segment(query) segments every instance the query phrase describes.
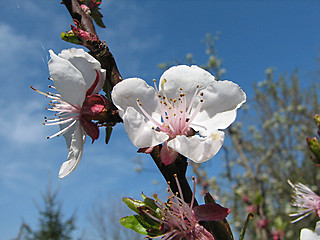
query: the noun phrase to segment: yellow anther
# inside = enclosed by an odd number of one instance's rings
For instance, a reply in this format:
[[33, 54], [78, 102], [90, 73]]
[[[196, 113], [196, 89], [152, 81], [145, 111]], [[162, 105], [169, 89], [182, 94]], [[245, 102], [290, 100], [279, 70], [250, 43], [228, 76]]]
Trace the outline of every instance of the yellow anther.
[[161, 83], [161, 88], [164, 89], [164, 84], [168, 81], [165, 79], [163, 79]]
[[135, 100], [139, 102], [141, 100], [138, 98]]

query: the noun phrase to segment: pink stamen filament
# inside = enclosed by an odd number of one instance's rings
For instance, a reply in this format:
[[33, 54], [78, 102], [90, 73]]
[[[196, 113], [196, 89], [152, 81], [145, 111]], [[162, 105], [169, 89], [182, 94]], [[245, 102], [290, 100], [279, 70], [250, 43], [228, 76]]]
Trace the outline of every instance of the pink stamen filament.
[[190, 125], [195, 118], [197, 114], [198, 114], [203, 104], [203, 100], [200, 100], [199, 104], [198, 104], [189, 120], [187, 121], [185, 126], [182, 130], [183, 132], [187, 130]]
[[[45, 96], [52, 99], [48, 105], [52, 105], [52, 108], [46, 108], [46, 110], [58, 112], [54, 115], [58, 117], [54, 118], [45, 118], [45, 122], [43, 124], [47, 126], [56, 125], [60, 125], [72, 122], [72, 123], [67, 126], [56, 133], [52, 135], [47, 137], [47, 139], [51, 139], [52, 138], [63, 134], [67, 132], [79, 119], [79, 115], [81, 108], [81, 106], [77, 106], [69, 103], [61, 99], [60, 95], [58, 94], [54, 94], [49, 92], [45, 93], [36, 89], [32, 86], [31, 87], [32, 89], [37, 92]], [[49, 87], [55, 89], [55, 87], [51, 86]], [[69, 114], [75, 114], [73, 115], [69, 116], [71, 115]]]
[[[202, 98], [199, 103], [192, 113], [191, 118], [190, 116], [194, 103], [199, 92], [199, 85], [196, 89], [188, 106], [187, 105], [187, 100], [182, 88], [180, 88], [181, 93], [177, 99], [168, 99], [164, 90], [159, 91], [155, 81], [154, 79], [154, 87], [158, 95], [158, 106], [160, 110], [161, 118], [160, 123], [156, 120], [143, 108], [142, 104], [138, 98], [137, 103], [139, 108], [146, 117], [156, 126], [158, 130], [168, 134], [172, 139], [178, 135], [186, 135], [192, 122], [201, 109], [203, 102]], [[164, 79], [163, 85], [166, 81]]]

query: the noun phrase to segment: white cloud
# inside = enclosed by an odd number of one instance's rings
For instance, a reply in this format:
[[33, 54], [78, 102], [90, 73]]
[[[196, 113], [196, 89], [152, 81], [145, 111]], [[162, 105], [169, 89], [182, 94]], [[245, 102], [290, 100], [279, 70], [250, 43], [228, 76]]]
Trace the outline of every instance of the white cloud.
[[13, 144], [17, 145], [24, 144], [34, 144], [45, 140], [45, 136], [48, 134], [48, 129], [41, 125], [41, 121], [42, 117], [40, 111], [44, 105], [43, 103], [35, 100], [31, 101], [21, 100], [23, 101], [11, 102], [8, 103], [4, 101], [0, 101], [0, 110], [1, 108], [0, 117], [0, 135], [3, 141], [5, 141], [9, 144]]

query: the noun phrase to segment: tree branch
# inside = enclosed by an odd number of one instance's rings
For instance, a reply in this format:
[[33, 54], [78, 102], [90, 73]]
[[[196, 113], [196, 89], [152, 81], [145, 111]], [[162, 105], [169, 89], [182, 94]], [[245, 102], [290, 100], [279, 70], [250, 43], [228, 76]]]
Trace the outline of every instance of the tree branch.
[[[160, 155], [161, 145], [157, 145], [159, 146], [154, 147], [153, 151], [150, 154], [166, 181], [170, 183], [170, 187], [173, 192], [175, 193], [179, 193], [178, 187], [176, 181], [173, 174], [177, 174], [177, 176], [183, 195], [184, 201], [188, 203], [190, 203], [192, 198], [192, 191], [186, 178], [186, 172], [188, 164], [187, 162], [187, 158], [179, 154], [178, 158], [172, 163], [168, 165], [167, 166], [163, 164], [160, 158]], [[194, 206], [198, 205], [197, 201], [195, 200]]]
[[[115, 60], [107, 45], [105, 41], [101, 42], [100, 40], [97, 41], [88, 41], [82, 44], [90, 50], [90, 54], [94, 57], [101, 63], [101, 67], [106, 70], [106, 77], [107, 82], [111, 85], [110, 91], [118, 82], [122, 81], [122, 78], [117, 67]], [[88, 15], [82, 10], [78, 0], [62, 0], [63, 4], [65, 5], [69, 12], [72, 18], [80, 23], [81, 30], [82, 29], [95, 36], [99, 39], [96, 32], [91, 16]]]

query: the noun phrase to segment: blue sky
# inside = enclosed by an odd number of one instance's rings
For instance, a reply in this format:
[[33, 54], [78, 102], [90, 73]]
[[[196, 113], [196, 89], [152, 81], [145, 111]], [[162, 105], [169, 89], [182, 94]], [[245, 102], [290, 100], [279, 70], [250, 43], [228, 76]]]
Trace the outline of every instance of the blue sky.
[[[74, 46], [59, 39], [61, 32], [69, 30], [71, 20], [65, 8], [56, 0], [16, 0], [8, 1], [0, 0], [2, 7], [0, 11], [0, 77], [2, 86], [0, 90], [0, 165], [2, 170], [0, 176], [0, 211], [0, 239], [9, 239], [16, 237], [22, 218], [34, 228], [37, 222], [38, 214], [34, 201], [41, 204], [40, 192], [44, 192], [49, 178], [54, 186], [60, 189], [59, 199], [63, 202], [63, 210], [68, 217], [75, 209], [78, 217], [77, 226], [81, 229], [86, 225], [88, 213], [93, 205], [111, 195], [119, 199], [123, 196], [138, 197], [142, 190], [149, 195], [162, 190], [164, 185], [152, 185], [153, 180], [163, 181], [153, 165], [151, 158], [136, 153], [136, 149], [127, 138], [122, 125], [115, 127], [110, 144], [104, 145], [103, 137], [93, 144], [87, 142], [82, 160], [75, 172], [63, 180], [59, 180], [57, 176], [61, 163], [66, 160], [67, 152], [63, 138], [46, 140], [46, 136], [56, 133], [56, 127], [42, 127], [43, 116], [50, 116], [44, 109], [48, 100], [30, 90], [30, 84], [41, 90], [47, 91], [48, 79], [47, 61], [49, 48], [57, 52]], [[282, 1], [231, 1], [187, 0], [183, 1], [155, 0], [104, 0], [101, 9], [107, 29], [98, 29], [100, 38], [106, 40], [116, 59], [120, 71], [123, 77], [139, 76], [151, 83], [152, 78], [159, 79], [162, 71], [156, 68], [157, 64], [176, 58], [183, 59], [187, 53], [193, 53], [197, 63], [202, 64], [206, 62], [205, 48], [201, 43], [207, 33], [220, 32], [220, 39], [217, 43], [218, 54], [223, 60], [223, 67], [227, 69], [225, 78], [236, 82], [244, 89], [250, 99], [252, 95], [252, 83], [264, 80], [264, 70], [269, 67], [276, 67], [277, 73], [290, 72], [298, 66], [302, 79], [311, 79], [311, 72], [317, 69], [317, 59], [320, 48], [320, 5], [318, 1]], [[147, 168], [152, 170], [141, 174], [134, 171], [135, 165], [131, 159], [141, 157]], [[220, 167], [219, 154], [212, 162], [216, 169]], [[217, 171], [210, 170], [210, 175], [216, 175]]]

